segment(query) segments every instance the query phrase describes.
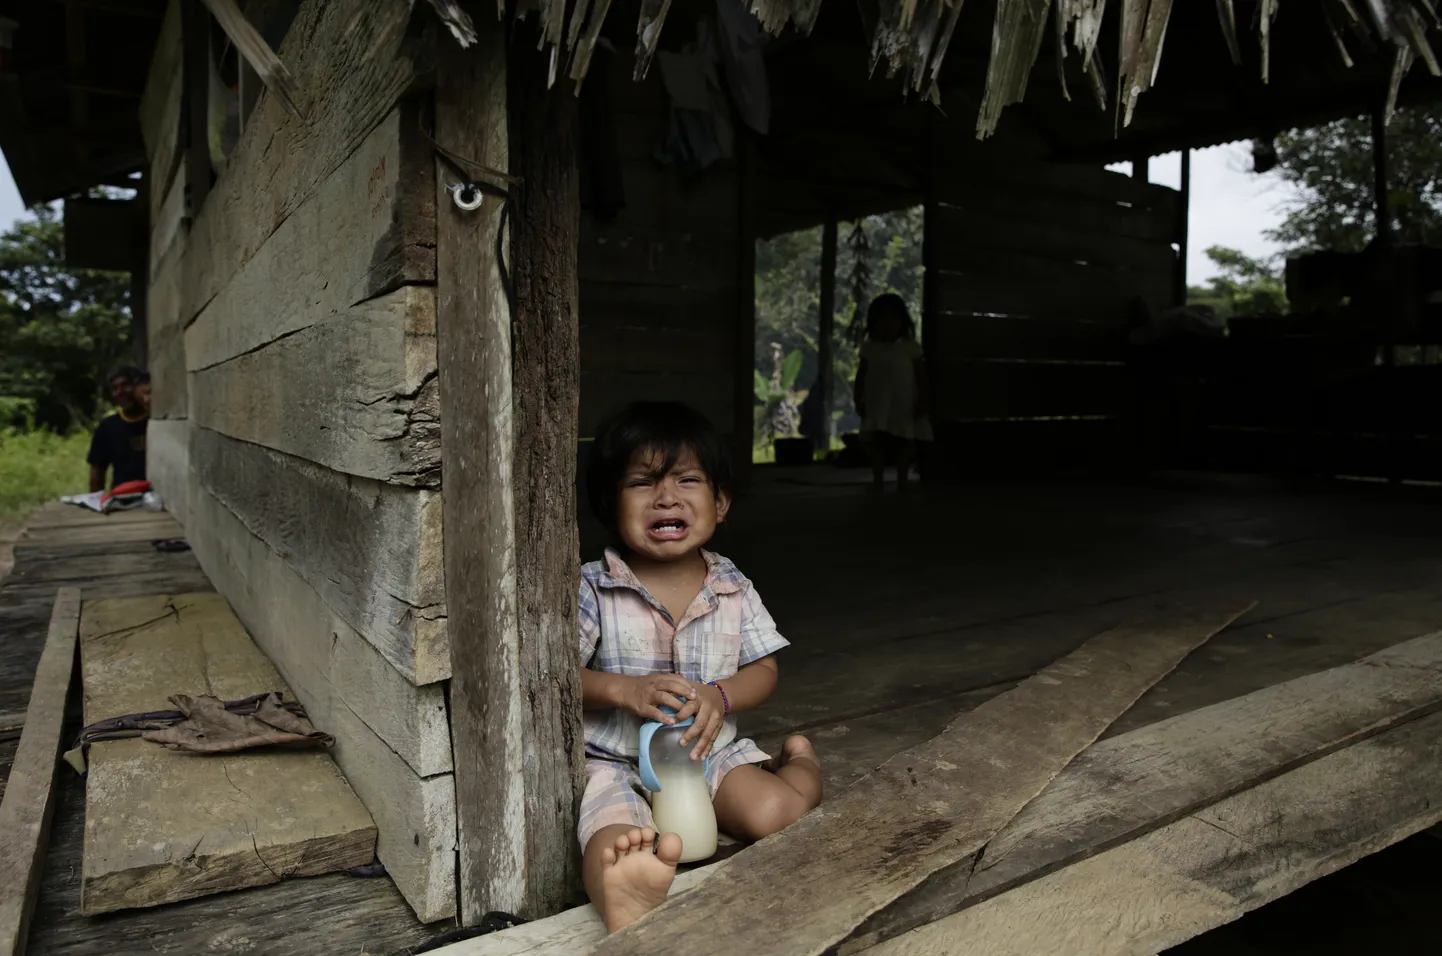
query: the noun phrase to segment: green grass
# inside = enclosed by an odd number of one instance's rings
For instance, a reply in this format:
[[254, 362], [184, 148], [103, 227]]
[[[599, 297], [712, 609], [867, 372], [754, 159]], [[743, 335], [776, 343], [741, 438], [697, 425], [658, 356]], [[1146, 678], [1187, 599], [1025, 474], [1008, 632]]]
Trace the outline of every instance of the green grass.
[[64, 437], [46, 431], [20, 432], [0, 429], [0, 522], [16, 521], [38, 505], [66, 494], [82, 493], [88, 490], [89, 468], [85, 461], [90, 437], [82, 432]]

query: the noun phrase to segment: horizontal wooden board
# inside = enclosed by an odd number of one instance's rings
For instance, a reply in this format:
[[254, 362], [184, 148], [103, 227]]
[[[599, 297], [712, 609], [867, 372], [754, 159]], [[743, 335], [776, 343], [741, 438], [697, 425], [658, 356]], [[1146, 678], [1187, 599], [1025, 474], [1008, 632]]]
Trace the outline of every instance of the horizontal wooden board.
[[[190, 491], [195, 527], [188, 537], [204, 570], [263, 649], [285, 670], [285, 677], [319, 725], [338, 739], [331, 753], [377, 823], [376, 854], [420, 920], [430, 922], [455, 915], [455, 783], [450, 773], [421, 778], [360, 716], [386, 721], [395, 716], [379, 713], [387, 706], [400, 704], [394, 682], [383, 681], [385, 662], [365, 657], [366, 644], [351, 632], [289, 567], [196, 481]], [[345, 693], [375, 691], [377, 696], [368, 701], [346, 702]], [[335, 643], [328, 653], [311, 656], [318, 636]]]
[[189, 419], [151, 419], [148, 424], [146, 438], [146, 474], [155, 491], [160, 497], [167, 512], [183, 526], [189, 525], [187, 498], [189, 482], [190, 424]]
[[1039, 419], [999, 421], [950, 422], [933, 418], [935, 440], [927, 451], [927, 465], [937, 476], [1037, 477], [1065, 472], [1082, 472], [1093, 474], [1125, 471], [1131, 466], [1127, 454], [1133, 433], [1131, 423], [1121, 418]]
[[1174, 268], [1176, 253], [1171, 246], [1172, 236], [1159, 240], [1130, 237], [1115, 230], [1086, 230], [1071, 222], [1057, 218], [1046, 221], [1028, 220], [1003, 214], [990, 215], [970, 207], [937, 205], [935, 235], [944, 262], [965, 258], [971, 250], [982, 250], [998, 254], [1011, 253], [1052, 258], [1065, 261], [1157, 272], [1166, 272]]
[[[203, 427], [193, 428], [190, 457], [199, 481], [249, 529], [281, 556], [337, 613], [412, 683], [428, 684], [449, 678], [450, 660], [445, 617], [440, 494], [344, 475], [292, 456], [229, 438]], [[437, 772], [432, 766], [419, 772]]]
[[[85, 845], [81, 884], [81, 913], [91, 915], [160, 904], [364, 865], [374, 857], [377, 829], [326, 750], [259, 751], [198, 757], [137, 738], [92, 743], [87, 756]], [[171, 707], [170, 694], [213, 695], [227, 701], [275, 690], [291, 698], [291, 690], [246, 634], [221, 596], [212, 593], [86, 601], [81, 614], [80, 639], [86, 723]]]
[[197, 316], [186, 332], [186, 360], [190, 370], [204, 369], [340, 315], [352, 306], [410, 283], [435, 282], [435, 164], [421, 140], [416, 103], [409, 101], [391, 111], [314, 194], [306, 198]]
[[291, 72], [301, 117], [290, 114], [276, 96], [262, 97], [249, 118], [224, 172], [198, 212], [194, 226], [181, 310], [186, 321], [198, 314], [266, 243], [284, 221], [300, 207], [387, 116], [424, 66], [434, 31], [408, 36], [405, 6], [394, 0], [334, 0], [301, 5], [278, 53]]
[[961, 232], [968, 224], [979, 225], [1012, 222], [1065, 228], [1084, 235], [1100, 237], [1122, 237], [1128, 240], [1168, 244], [1177, 240], [1177, 226], [1170, 208], [1135, 204], [1127, 200], [1004, 185], [952, 181], [942, 187], [943, 197], [938, 204], [940, 212], [950, 220], [948, 231]]
[[1016, 314], [1042, 318], [1077, 319], [1123, 323], [1134, 313], [1138, 298], [1157, 310], [1172, 305], [1172, 279], [1170, 274], [1116, 270], [1110, 267], [974, 249], [943, 251], [936, 285], [937, 307], [940, 312], [978, 312]]
[[589, 371], [583, 368], [581, 379], [580, 406], [580, 437], [593, 437], [595, 428], [603, 418], [631, 402], [642, 400], [679, 401], [689, 404], [708, 417], [718, 429], [729, 435], [736, 389], [731, 374], [722, 372], [621, 372]]
[[580, 288], [580, 353], [583, 372], [712, 371], [728, 374], [734, 363], [736, 344], [736, 318], [734, 293], [661, 286], [582, 282]]
[[735, 232], [706, 234], [693, 231], [689, 228], [631, 227], [619, 221], [606, 226], [582, 225], [577, 273], [582, 282], [639, 284], [723, 291], [735, 289], [738, 255], [738, 238]]
[[863, 952], [877, 956], [940, 956], [973, 951], [1006, 956], [1061, 952], [1078, 956], [1144, 956], [1165, 951], [1425, 829], [1442, 818], [1442, 716], [1432, 716], [1348, 748], [1206, 808], [1155, 832]]
[[995, 358], [1098, 361], [1120, 361], [1125, 359], [1128, 343], [1126, 326], [1120, 323], [1061, 318], [1041, 318], [1024, 315], [942, 312], [933, 321], [932, 333], [935, 354], [949, 360]]
[[435, 288], [406, 285], [399, 290], [358, 305], [250, 353], [193, 373], [191, 416], [196, 423], [232, 437], [305, 458], [343, 473], [398, 483], [433, 487], [439, 484], [440, 453], [435, 369]]
[[1119, 414], [1128, 408], [1133, 394], [1129, 371], [1122, 365], [995, 361], [954, 361], [943, 355], [933, 358], [935, 403], [934, 416], [942, 420], [950, 420]]
[[[149, 267], [151, 281], [154, 282], [162, 266], [171, 259], [173, 248], [188, 234], [190, 214], [186, 169], [182, 168], [159, 197], [157, 207], [152, 215], [150, 225]], [[175, 277], [178, 292], [180, 272]], [[178, 315], [179, 303], [177, 293], [176, 310]]]

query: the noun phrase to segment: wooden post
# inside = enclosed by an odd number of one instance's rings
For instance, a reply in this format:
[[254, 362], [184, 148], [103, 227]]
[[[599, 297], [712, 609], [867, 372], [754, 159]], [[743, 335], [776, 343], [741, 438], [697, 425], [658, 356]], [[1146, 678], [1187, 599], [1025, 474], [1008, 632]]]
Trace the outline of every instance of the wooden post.
[[[940, 322], [939, 281], [942, 249], [939, 236], [940, 219], [939, 210], [941, 183], [947, 174], [941, 162], [940, 123], [934, 111], [929, 111], [923, 174], [924, 191], [922, 253], [923, 276], [922, 297], [921, 343], [928, 367], [929, 394], [926, 399], [932, 415], [932, 426], [936, 431], [938, 423], [935, 416], [938, 388], [934, 365], [935, 347]], [[943, 457], [941, 448], [922, 442], [918, 449], [919, 474], [923, 480], [932, 480], [938, 457]], [[938, 443], [944, 439], [937, 434]]]
[[1189, 241], [1189, 218], [1191, 187], [1191, 152], [1189, 148], [1181, 150], [1179, 211], [1176, 234], [1178, 247], [1174, 283], [1174, 304], [1180, 306], [1186, 304], [1188, 295], [1187, 272]]
[[1132, 177], [1136, 181], [1144, 183], [1149, 182], [1149, 156], [1145, 154], [1139, 154], [1133, 158], [1132, 162], [1133, 166]]
[[198, 214], [210, 189], [212, 172], [208, 139], [208, 115], [210, 36], [210, 15], [199, 0], [182, 0], [182, 92], [186, 132], [184, 142], [188, 197], [187, 216], [194, 217]]
[[823, 229], [820, 274], [818, 344], [818, 369], [816, 383], [821, 422], [820, 449], [824, 452], [830, 452], [832, 435], [832, 393], [834, 338], [836, 268], [837, 264], [838, 226], [836, 216], [833, 212], [828, 214]]
[[543, 63], [528, 41], [507, 52], [504, 25], [489, 17], [479, 17], [479, 44], [464, 50], [449, 40], [437, 44], [436, 139], [450, 152], [526, 179], [511, 189], [508, 263], [514, 300], [509, 302], [495, 252], [502, 204], [489, 195], [478, 210], [462, 211], [446, 188], [462, 176], [445, 162], [438, 165], [437, 248], [437, 336], [443, 460], [444, 561], [452, 666], [450, 709], [458, 815], [460, 919], [474, 925], [490, 909], [539, 918], [569, 905], [579, 884], [575, 830], [583, 767], [579, 665], [576, 644], [576, 594], [579, 575], [574, 486], [579, 383], [576, 261], [579, 229], [579, 199], [575, 166], [576, 104], [570, 88], [546, 91]]
[[752, 471], [752, 454], [755, 441], [754, 428], [754, 381], [756, 324], [755, 301], [755, 250], [756, 244], [755, 201], [756, 156], [754, 136], [744, 125], [737, 132], [738, 166], [738, 190], [737, 273], [735, 380], [733, 449], [736, 491], [744, 491], [749, 487]]
[[1372, 111], [1371, 120], [1373, 143], [1374, 191], [1376, 226], [1376, 236], [1379, 246], [1385, 247], [1391, 244], [1393, 236], [1391, 217], [1388, 205], [1388, 181], [1387, 144], [1385, 120], [1385, 106], [1379, 105]]

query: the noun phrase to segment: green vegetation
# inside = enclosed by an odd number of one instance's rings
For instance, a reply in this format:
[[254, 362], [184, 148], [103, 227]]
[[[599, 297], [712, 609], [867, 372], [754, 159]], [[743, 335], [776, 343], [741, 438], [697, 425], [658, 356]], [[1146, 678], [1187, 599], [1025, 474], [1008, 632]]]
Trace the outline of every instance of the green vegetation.
[[1210, 306], [1219, 317], [1226, 318], [1236, 315], [1284, 313], [1287, 307], [1283, 268], [1280, 258], [1269, 260], [1254, 259], [1236, 250], [1213, 245], [1205, 252], [1220, 271], [1204, 286], [1191, 286], [1188, 290], [1188, 303]]
[[36, 506], [65, 494], [84, 493], [88, 488], [89, 469], [85, 461], [89, 440], [87, 435], [79, 432], [63, 437], [46, 430], [23, 431], [0, 429], [0, 525], [12, 523]]

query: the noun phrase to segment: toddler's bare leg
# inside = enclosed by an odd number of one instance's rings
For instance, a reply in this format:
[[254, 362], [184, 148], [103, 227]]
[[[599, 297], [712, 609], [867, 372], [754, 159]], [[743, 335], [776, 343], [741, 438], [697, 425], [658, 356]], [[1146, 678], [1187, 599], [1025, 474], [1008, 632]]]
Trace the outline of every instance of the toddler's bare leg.
[[583, 858], [583, 879], [590, 900], [600, 912], [609, 932], [614, 932], [633, 922], [665, 901], [682, 850], [680, 838], [675, 834], [664, 834], [654, 852], [656, 830], [621, 824], [602, 827], [588, 842]]
[[821, 771], [819, 762], [809, 742], [802, 736], [792, 736], [785, 741], [782, 754], [765, 766], [745, 766], [737, 768], [726, 775], [713, 802], [720, 829], [738, 839], [758, 840], [784, 829], [820, 803], [822, 792]]

